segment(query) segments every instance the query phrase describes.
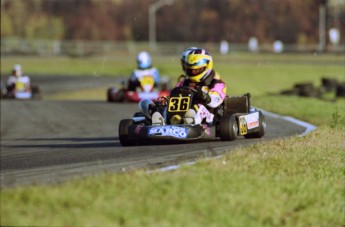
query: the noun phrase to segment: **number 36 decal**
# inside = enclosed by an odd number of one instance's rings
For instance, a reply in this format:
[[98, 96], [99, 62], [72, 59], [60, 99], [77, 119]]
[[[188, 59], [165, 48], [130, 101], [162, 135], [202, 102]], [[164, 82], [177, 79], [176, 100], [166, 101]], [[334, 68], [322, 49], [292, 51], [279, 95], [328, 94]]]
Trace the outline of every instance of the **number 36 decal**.
[[168, 111], [170, 112], [174, 112], [187, 111], [189, 109], [190, 103], [190, 97], [171, 97], [169, 101], [169, 106]]

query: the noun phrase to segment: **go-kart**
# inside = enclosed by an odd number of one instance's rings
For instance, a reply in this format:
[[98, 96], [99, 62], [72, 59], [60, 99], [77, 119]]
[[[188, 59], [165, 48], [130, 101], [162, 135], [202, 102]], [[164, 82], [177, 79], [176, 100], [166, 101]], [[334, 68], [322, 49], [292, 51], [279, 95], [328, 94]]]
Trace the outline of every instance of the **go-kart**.
[[12, 86], [2, 87], [1, 85], [1, 99], [17, 99], [24, 100], [37, 99], [41, 99], [41, 93], [40, 88], [36, 85], [30, 85], [30, 89], [25, 91], [23, 83], [18, 82]]
[[125, 81], [122, 81], [119, 87], [112, 87], [107, 90], [107, 102], [138, 102], [144, 99], [148, 99], [156, 101], [159, 97], [164, 96], [169, 96], [170, 93], [168, 89], [168, 78], [162, 78], [162, 82], [159, 89], [154, 87], [154, 79], [149, 76], [140, 79], [139, 82], [140, 86], [134, 91], [128, 89], [126, 85]]
[[[176, 119], [183, 119], [186, 112], [198, 101], [193, 97], [196, 96], [196, 91], [187, 87], [176, 87], [170, 92], [170, 97], [156, 102], [148, 100], [144, 100], [139, 103], [140, 112], [135, 113], [131, 119], [124, 119], [120, 121], [118, 131], [120, 142], [122, 146], [128, 146], [149, 143], [153, 141], [186, 141], [202, 139], [202, 138], [215, 139], [219, 138], [223, 141], [231, 141], [235, 140], [237, 136], [243, 136], [246, 138], [260, 138], [264, 136], [266, 127], [265, 117], [261, 111], [255, 108], [250, 106], [250, 92], [241, 96], [226, 97], [222, 105], [213, 111], [214, 116], [213, 121], [209, 123], [204, 120], [199, 124], [183, 124], [184, 121], [176, 122]], [[165, 119], [165, 125], [153, 125], [151, 117], [152, 109], [161, 112]]]

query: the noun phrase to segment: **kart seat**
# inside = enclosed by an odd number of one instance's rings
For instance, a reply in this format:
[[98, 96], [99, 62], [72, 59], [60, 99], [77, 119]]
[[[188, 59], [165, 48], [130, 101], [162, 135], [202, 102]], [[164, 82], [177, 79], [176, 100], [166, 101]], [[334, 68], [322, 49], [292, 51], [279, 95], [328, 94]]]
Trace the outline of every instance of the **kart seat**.
[[228, 115], [232, 115], [236, 113], [247, 113], [249, 112], [250, 100], [250, 94], [244, 94], [246, 95], [238, 96], [226, 96], [224, 100], [224, 114]]

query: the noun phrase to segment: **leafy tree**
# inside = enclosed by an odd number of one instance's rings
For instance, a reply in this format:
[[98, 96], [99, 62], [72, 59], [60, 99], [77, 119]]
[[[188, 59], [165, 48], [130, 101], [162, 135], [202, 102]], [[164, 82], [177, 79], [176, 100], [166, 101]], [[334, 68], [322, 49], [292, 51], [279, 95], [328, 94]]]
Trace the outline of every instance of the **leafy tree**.
[[52, 39], [57, 39], [59, 40], [63, 38], [64, 32], [64, 28], [62, 19], [57, 17], [52, 17], [47, 15], [43, 13], [37, 13], [30, 15], [27, 21], [27, 25], [25, 27], [25, 37], [30, 38]]
[[[160, 8], [156, 15], [157, 21], [156, 28], [158, 41], [216, 42], [225, 39], [231, 42], [247, 42], [250, 37], [254, 36], [258, 38], [261, 43], [270, 42], [278, 38], [286, 43], [314, 43], [318, 41], [319, 6], [324, 0], [221, 0], [191, 0], [185, 1], [175, 0], [173, 5]], [[125, 40], [148, 41], [148, 9], [156, 0], [24, 0], [4, 0], [1, 6], [1, 37], [12, 36], [31, 38], [100, 40]], [[329, 4], [327, 27], [335, 26], [341, 29], [341, 40], [345, 42], [345, 4], [339, 5]]]
[[1, 36], [13, 36], [14, 34], [12, 22], [10, 15], [6, 12], [2, 12], [1, 17]]

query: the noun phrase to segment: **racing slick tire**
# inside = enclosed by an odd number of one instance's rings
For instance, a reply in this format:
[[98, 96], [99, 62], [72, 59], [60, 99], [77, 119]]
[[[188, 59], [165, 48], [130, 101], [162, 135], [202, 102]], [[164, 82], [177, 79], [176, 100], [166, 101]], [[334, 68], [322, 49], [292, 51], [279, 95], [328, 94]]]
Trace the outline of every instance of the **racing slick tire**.
[[107, 102], [113, 102], [112, 92], [112, 88], [109, 88], [107, 91]]
[[128, 140], [128, 130], [129, 126], [133, 125], [134, 121], [131, 119], [123, 119], [122, 121], [121, 119], [119, 126], [119, 130], [118, 135], [119, 133], [119, 139], [122, 146], [129, 146], [133, 144], [129, 141]]
[[40, 88], [37, 86], [33, 86], [31, 87], [32, 95], [32, 99], [40, 99], [42, 98]]
[[266, 127], [266, 123], [265, 118], [261, 111], [259, 111], [259, 131], [249, 134], [244, 135], [244, 137], [249, 139], [250, 138], [261, 138], [265, 135]]
[[235, 115], [226, 115], [221, 119], [219, 127], [219, 135], [222, 141], [231, 141], [235, 140], [238, 133], [238, 126], [237, 122], [236, 117]]
[[124, 95], [125, 97], [124, 90], [121, 89], [116, 92], [113, 91], [113, 88], [109, 88], [107, 91], [107, 101], [110, 102], [123, 102], [124, 100]]
[[345, 83], [337, 85], [336, 90], [336, 97], [345, 97]]

